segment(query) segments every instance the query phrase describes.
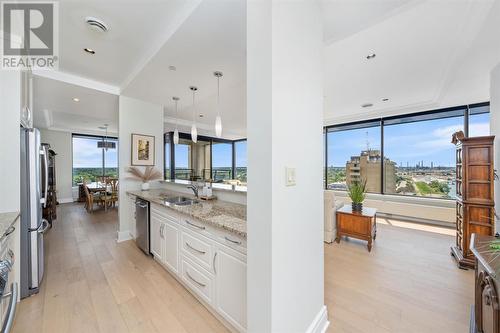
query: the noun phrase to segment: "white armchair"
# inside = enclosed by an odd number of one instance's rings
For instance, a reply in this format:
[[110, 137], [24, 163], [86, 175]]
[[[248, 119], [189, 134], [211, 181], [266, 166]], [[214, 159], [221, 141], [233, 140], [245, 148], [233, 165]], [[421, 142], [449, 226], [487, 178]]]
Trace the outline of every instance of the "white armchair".
[[336, 210], [342, 207], [344, 203], [342, 201], [336, 200], [335, 196], [333, 191], [325, 190], [324, 193], [324, 242], [328, 243], [332, 243], [336, 237]]

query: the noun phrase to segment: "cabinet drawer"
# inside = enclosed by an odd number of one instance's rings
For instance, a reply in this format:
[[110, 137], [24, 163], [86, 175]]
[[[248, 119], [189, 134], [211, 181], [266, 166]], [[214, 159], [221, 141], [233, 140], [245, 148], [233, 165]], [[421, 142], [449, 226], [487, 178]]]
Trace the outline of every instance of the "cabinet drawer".
[[166, 207], [161, 206], [153, 203], [150, 207], [151, 213], [155, 213], [157, 215], [162, 217], [167, 220], [171, 222], [178, 223], [179, 218], [178, 214], [174, 211]]
[[182, 242], [181, 244], [183, 253], [204, 268], [211, 272], [213, 271], [213, 250], [211, 245], [210, 240], [200, 235], [191, 235], [184, 231], [182, 233]]
[[190, 262], [183, 256], [182, 263], [182, 280], [198, 295], [205, 301], [210, 304], [212, 304], [213, 296], [214, 281], [213, 276], [205, 272], [195, 264]]
[[216, 240], [220, 243], [225, 245], [241, 253], [246, 254], [246, 240], [243, 238], [235, 234], [229, 232], [223, 231], [222, 231], [218, 233], [217, 238]]

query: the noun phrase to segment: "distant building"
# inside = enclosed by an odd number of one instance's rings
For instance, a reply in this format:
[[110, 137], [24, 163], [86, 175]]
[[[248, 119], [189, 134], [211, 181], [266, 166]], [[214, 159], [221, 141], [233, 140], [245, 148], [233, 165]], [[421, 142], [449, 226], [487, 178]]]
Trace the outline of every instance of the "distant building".
[[[360, 156], [351, 156], [351, 160], [346, 163], [346, 182], [349, 186], [350, 182], [366, 180], [366, 192], [381, 192], [381, 174], [380, 170], [381, 164], [381, 155], [379, 150], [367, 150], [361, 152]], [[396, 193], [396, 163], [389, 160], [386, 157], [384, 162], [385, 182], [385, 192], [390, 193]]]

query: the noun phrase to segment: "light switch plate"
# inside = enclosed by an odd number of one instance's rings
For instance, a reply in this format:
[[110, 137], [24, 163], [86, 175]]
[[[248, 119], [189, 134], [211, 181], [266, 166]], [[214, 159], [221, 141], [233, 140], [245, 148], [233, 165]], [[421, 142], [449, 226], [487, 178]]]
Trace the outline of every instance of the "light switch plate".
[[296, 184], [296, 169], [294, 168], [286, 167], [285, 170], [286, 180], [285, 182], [286, 186], [295, 186]]

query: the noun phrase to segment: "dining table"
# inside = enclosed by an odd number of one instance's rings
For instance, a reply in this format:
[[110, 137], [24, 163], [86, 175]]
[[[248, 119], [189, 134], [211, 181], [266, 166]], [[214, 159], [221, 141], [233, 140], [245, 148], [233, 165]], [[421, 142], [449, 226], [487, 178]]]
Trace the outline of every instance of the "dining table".
[[[110, 184], [106, 185], [106, 183], [98, 181], [96, 182], [92, 182], [87, 184], [87, 187], [90, 193], [97, 193], [101, 192], [110, 193], [112, 192], [112, 188]], [[105, 200], [104, 208], [105, 212], [107, 209], [107, 204]], [[106, 195], [105, 198], [107, 197]]]

